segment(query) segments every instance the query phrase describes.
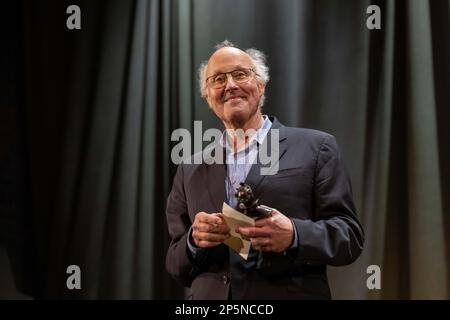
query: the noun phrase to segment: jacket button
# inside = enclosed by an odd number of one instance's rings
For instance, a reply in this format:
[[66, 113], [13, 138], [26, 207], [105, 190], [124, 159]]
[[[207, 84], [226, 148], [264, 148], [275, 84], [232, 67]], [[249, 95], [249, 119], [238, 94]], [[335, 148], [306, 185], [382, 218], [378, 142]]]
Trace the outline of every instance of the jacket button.
[[230, 278], [226, 275], [223, 275], [222, 278], [222, 282], [226, 285], [230, 282]]

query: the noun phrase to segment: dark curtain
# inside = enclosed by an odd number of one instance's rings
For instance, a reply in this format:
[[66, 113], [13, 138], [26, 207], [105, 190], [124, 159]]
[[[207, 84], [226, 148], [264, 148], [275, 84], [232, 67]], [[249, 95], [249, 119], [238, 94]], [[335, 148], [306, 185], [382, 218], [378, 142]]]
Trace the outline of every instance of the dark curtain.
[[[82, 298], [181, 298], [184, 292], [168, 278], [163, 266], [168, 241], [164, 216], [165, 200], [170, 189], [175, 167], [170, 160], [171, 130], [181, 127], [192, 129], [194, 120], [203, 120], [203, 129], [222, 126], [198, 95], [196, 73], [200, 62], [208, 57], [214, 44], [227, 39], [245, 48], [254, 47], [267, 52], [271, 78], [266, 93], [265, 113], [275, 115], [286, 125], [308, 127], [326, 131], [336, 136], [352, 179], [355, 200], [367, 237], [364, 253], [355, 264], [342, 268], [331, 268], [329, 273], [334, 297], [340, 299], [449, 298], [450, 280], [450, 168], [450, 128], [446, 123], [450, 117], [450, 0], [345, 1], [325, 0], [185, 0], [117, 1], [57, 1], [23, 2], [14, 32], [19, 39], [14, 47], [20, 54], [6, 56], [15, 63], [9, 68], [16, 84], [9, 92], [9, 107], [1, 110], [13, 120], [4, 122], [12, 136], [2, 150], [2, 189], [16, 190], [4, 215], [4, 240], [18, 284], [23, 292], [39, 297]], [[65, 10], [69, 4], [78, 4], [82, 12], [82, 29], [70, 31], [65, 28]], [[79, 265], [82, 271], [82, 290], [66, 290], [66, 267], [72, 264]], [[368, 30], [366, 9], [372, 3], [381, 7], [382, 30]], [[382, 290], [369, 290], [366, 285], [368, 265], [377, 265], [381, 268]], [[15, 158], [18, 168], [9, 165]]]
[[[165, 1], [81, 1], [77, 3], [66, 1], [26, 2], [22, 5], [24, 33], [17, 35], [24, 37], [24, 75], [20, 95], [25, 94], [25, 99], [19, 106], [24, 115], [20, 120], [24, 134], [24, 143], [27, 153], [23, 169], [29, 173], [25, 182], [30, 189], [24, 199], [30, 202], [29, 209], [17, 213], [18, 225], [31, 221], [31, 226], [8, 242], [10, 256], [21, 290], [30, 295], [40, 298], [120, 298], [131, 299], [181, 297], [184, 291], [173, 283], [164, 270], [164, 257], [168, 242], [164, 212], [174, 166], [170, 164], [170, 132], [177, 127], [182, 116], [177, 110], [180, 96], [176, 49], [178, 45], [175, 12], [181, 8], [177, 4]], [[82, 29], [69, 31], [66, 27], [66, 7], [76, 3], [81, 9]], [[81, 268], [82, 290], [70, 290], [66, 289], [67, 269], [68, 265], [77, 265]], [[28, 235], [28, 242], [13, 247], [17, 239]]]

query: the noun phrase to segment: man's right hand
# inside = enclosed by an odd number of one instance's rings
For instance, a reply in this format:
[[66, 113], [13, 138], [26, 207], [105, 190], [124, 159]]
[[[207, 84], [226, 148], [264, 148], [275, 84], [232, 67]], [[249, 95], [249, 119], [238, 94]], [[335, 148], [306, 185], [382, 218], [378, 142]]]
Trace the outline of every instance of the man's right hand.
[[195, 245], [201, 248], [205, 248], [212, 247], [216, 246], [220, 244], [230, 236], [230, 230], [223, 218], [221, 213], [214, 213], [210, 214], [203, 212], [198, 212], [195, 217], [192, 227], [192, 239]]

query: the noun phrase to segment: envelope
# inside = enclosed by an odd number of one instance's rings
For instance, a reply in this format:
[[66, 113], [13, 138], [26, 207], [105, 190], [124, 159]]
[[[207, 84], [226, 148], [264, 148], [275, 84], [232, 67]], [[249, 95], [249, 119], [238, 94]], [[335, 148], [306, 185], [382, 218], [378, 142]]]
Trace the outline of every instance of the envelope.
[[223, 202], [222, 213], [225, 221], [230, 229], [230, 237], [223, 242], [238, 253], [243, 259], [247, 260], [250, 249], [251, 244], [250, 239], [239, 234], [235, 232], [235, 228], [243, 226], [255, 226], [255, 221], [253, 218], [249, 217], [234, 209], [227, 204]]

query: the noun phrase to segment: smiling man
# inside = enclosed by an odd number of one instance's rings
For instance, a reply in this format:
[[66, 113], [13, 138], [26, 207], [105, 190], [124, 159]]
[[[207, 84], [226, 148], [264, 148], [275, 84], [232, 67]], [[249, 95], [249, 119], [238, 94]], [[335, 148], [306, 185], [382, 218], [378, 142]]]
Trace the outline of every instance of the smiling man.
[[[207, 62], [202, 64], [199, 71], [200, 91], [217, 117], [222, 121], [225, 128], [221, 145], [226, 156], [226, 164], [183, 164], [179, 165], [167, 203], [166, 213], [169, 231], [172, 240], [166, 258], [166, 267], [169, 273], [183, 285], [190, 288], [190, 299], [331, 299], [326, 272], [326, 265], [340, 266], [352, 263], [361, 253], [364, 240], [363, 230], [357, 218], [352, 198], [350, 181], [346, 172], [334, 136], [315, 130], [285, 127], [276, 118], [261, 114], [261, 108], [265, 99], [264, 93], [269, 77], [264, 54], [256, 49], [242, 50], [225, 40], [218, 46]], [[234, 195], [241, 182], [247, 183], [260, 203], [272, 208], [271, 215], [257, 220], [254, 227], [240, 227], [236, 231], [251, 240], [251, 249], [247, 261], [223, 243], [230, 235], [230, 230], [220, 212], [223, 201], [236, 208], [237, 201]], [[261, 175], [259, 159], [261, 146], [275, 136], [278, 154], [277, 171], [270, 175]]]
[[204, 72], [208, 76], [205, 80], [207, 87], [206, 91], [204, 95], [208, 103], [217, 116], [222, 120], [226, 129], [242, 129], [245, 131], [248, 129], [257, 129], [261, 126], [262, 118], [259, 102], [265, 91], [265, 81], [261, 79], [256, 75], [255, 66], [250, 56], [239, 49], [232, 47], [223, 47], [215, 52], [211, 57]]

